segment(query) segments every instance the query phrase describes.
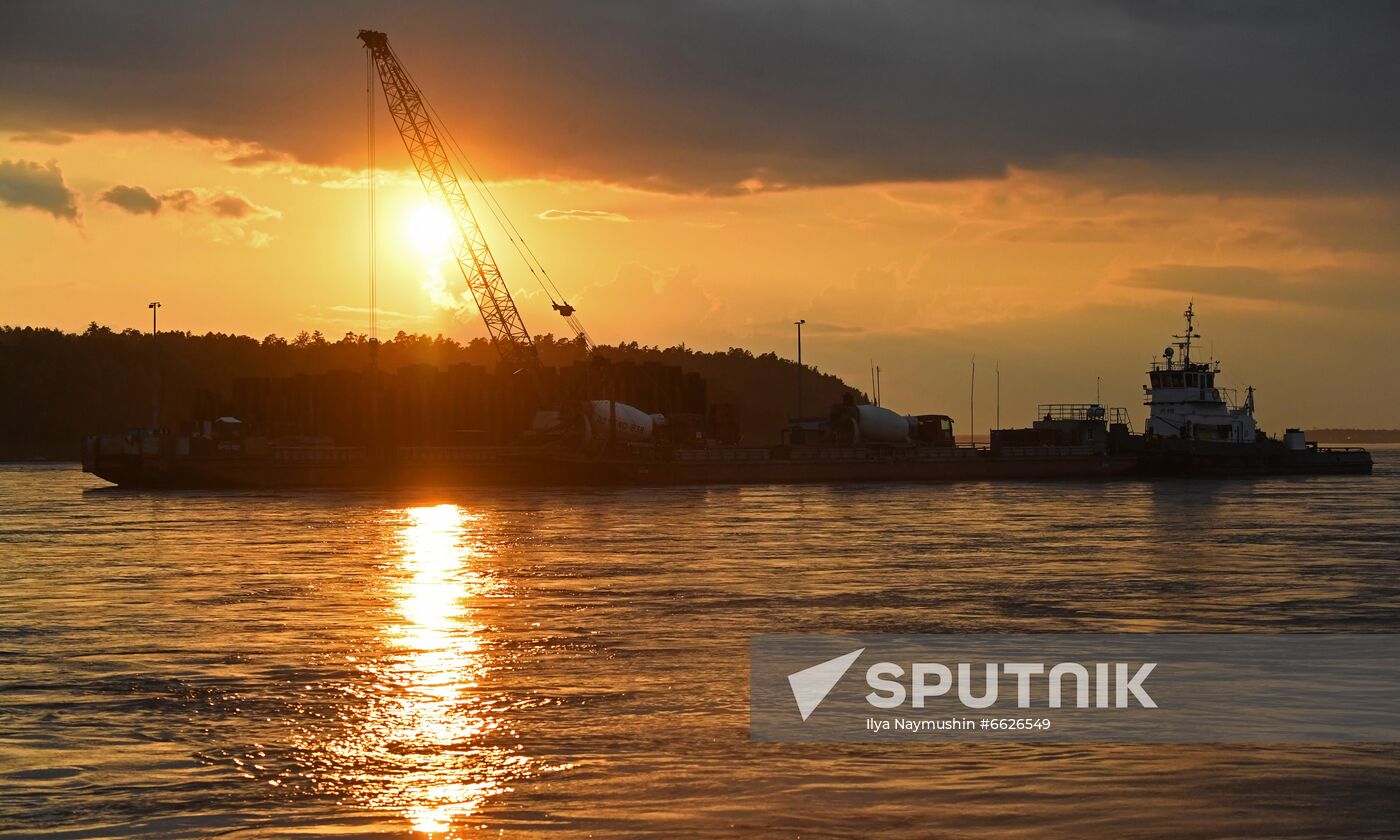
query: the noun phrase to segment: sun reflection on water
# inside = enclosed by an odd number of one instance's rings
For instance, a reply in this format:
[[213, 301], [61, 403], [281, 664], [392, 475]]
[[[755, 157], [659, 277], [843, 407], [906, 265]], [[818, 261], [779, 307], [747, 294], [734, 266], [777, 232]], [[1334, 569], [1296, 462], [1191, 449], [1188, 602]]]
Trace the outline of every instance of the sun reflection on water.
[[477, 618], [484, 598], [508, 596], [501, 582], [481, 568], [487, 555], [478, 518], [455, 504], [406, 509], [395, 531], [391, 622], [383, 628], [377, 654], [358, 664], [366, 681], [355, 689], [362, 698], [342, 737], [319, 746], [337, 768], [351, 801], [402, 814], [415, 832], [451, 837], [492, 797], [509, 791], [511, 782], [535, 773], [531, 760], [522, 754], [511, 722], [504, 715], [510, 698], [480, 687], [498, 657], [486, 640], [487, 627]]

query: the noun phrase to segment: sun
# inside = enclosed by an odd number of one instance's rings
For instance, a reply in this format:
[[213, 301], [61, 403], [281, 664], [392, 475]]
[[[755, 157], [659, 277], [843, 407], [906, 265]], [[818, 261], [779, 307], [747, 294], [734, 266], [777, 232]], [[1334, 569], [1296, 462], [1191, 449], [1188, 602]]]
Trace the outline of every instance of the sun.
[[452, 218], [443, 208], [428, 202], [424, 202], [417, 205], [410, 213], [405, 223], [405, 234], [422, 258], [432, 261], [436, 261], [451, 255], [451, 239], [454, 226]]

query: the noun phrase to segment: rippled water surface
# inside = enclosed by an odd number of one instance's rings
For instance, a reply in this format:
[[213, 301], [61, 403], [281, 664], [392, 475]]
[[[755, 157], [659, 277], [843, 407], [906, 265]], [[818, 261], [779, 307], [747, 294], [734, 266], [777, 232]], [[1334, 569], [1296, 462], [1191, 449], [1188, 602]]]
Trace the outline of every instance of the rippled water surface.
[[111, 490], [70, 465], [0, 466], [0, 831], [29, 836], [389, 836], [550, 835], [1070, 837], [1099, 836], [1396, 836], [1400, 820], [1400, 748], [1383, 746], [1104, 746], [750, 744], [747, 734], [747, 639], [755, 632], [1238, 631], [1400, 630], [1400, 451], [1380, 450], [1376, 476], [1201, 482], [754, 487], [549, 491], [451, 489], [393, 494], [140, 493]]

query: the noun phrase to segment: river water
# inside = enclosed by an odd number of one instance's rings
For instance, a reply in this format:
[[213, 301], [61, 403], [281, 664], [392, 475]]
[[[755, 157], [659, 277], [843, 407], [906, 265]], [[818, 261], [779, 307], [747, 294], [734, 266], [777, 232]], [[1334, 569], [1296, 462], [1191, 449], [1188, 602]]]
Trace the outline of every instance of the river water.
[[621, 836], [1258, 837], [1395, 836], [1400, 827], [1400, 748], [1392, 746], [1114, 746], [757, 744], [747, 740], [747, 645], [750, 634], [774, 632], [919, 633], [1075, 631], [1400, 631], [1400, 450], [1380, 450], [1374, 477], [1142, 482], [682, 488], [549, 491], [461, 489], [391, 493], [146, 493], [113, 490], [71, 465], [0, 465], [0, 834], [56, 837], [143, 836]]

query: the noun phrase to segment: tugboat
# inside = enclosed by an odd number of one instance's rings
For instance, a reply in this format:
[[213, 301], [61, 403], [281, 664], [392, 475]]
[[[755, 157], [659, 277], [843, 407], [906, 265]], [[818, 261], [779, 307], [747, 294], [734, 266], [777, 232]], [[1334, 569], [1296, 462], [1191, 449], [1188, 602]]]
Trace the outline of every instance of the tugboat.
[[1236, 405], [1232, 392], [1216, 382], [1222, 370], [1218, 361], [1197, 362], [1192, 359], [1193, 342], [1201, 337], [1194, 330], [1194, 306], [1190, 302], [1184, 313], [1186, 327], [1148, 371], [1149, 385], [1144, 386], [1145, 403], [1150, 409], [1137, 470], [1145, 475], [1194, 475], [1211, 476], [1330, 473], [1335, 474], [1370, 474], [1374, 463], [1368, 451], [1360, 448], [1323, 448], [1307, 440], [1300, 429], [1288, 428], [1281, 440], [1269, 436], [1259, 429], [1254, 417], [1255, 403], [1253, 386], [1246, 388], [1244, 400]]

